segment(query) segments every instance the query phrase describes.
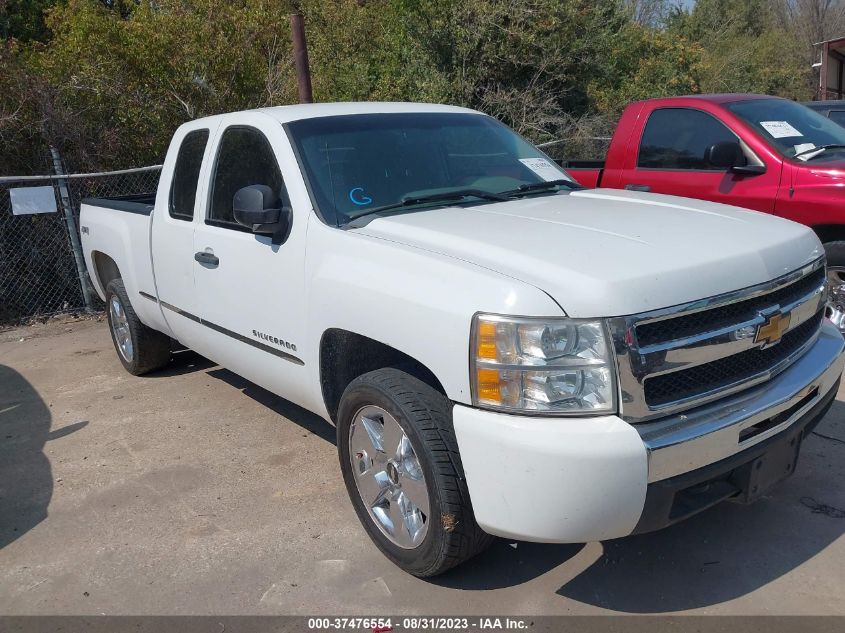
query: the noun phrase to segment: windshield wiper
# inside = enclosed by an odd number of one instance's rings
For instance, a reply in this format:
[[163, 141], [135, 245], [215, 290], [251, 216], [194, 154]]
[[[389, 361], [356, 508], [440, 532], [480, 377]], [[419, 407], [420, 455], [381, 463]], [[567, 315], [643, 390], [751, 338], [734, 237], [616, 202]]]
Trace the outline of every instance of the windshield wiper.
[[361, 211], [356, 214], [347, 214], [351, 221], [372, 215], [376, 215], [385, 211], [425, 204], [440, 202], [457, 202], [471, 197], [493, 201], [505, 201], [509, 199], [506, 195], [469, 188], [464, 189], [455, 189], [444, 192], [426, 195], [406, 196], [399, 202]]
[[546, 181], [521, 185], [516, 189], [500, 192], [499, 195], [511, 197], [516, 197], [535, 192], [541, 192], [553, 189], [559, 187], [566, 187], [572, 190], [583, 189], [581, 185], [573, 181], [565, 179], [557, 179], [559, 180]]
[[812, 155], [803, 160], [808, 160], [820, 154], [829, 149], [845, 148], [845, 144], [827, 144], [800, 152], [795, 155], [794, 158], [799, 159], [803, 156], [810, 154]]

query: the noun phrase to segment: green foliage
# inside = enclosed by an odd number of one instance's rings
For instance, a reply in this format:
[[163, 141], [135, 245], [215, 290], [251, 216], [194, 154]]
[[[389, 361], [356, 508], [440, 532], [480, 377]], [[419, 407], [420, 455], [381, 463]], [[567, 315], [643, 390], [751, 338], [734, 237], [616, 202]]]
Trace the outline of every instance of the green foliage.
[[415, 25], [407, 35], [431, 68], [444, 97], [452, 102], [481, 109], [508, 122], [521, 132], [540, 138], [550, 133], [567, 112], [582, 112], [589, 108], [587, 85], [608, 61], [608, 48], [616, 35], [628, 22], [628, 15], [621, 2], [611, 1], [597, 3], [592, 0], [526, 0], [519, 2], [504, 0], [438, 0], [432, 1], [407, 0], [394, 2], [394, 6], [405, 14], [406, 23]]
[[13, 38], [22, 41], [41, 40], [46, 39], [48, 32], [43, 20], [43, 14], [46, 8], [54, 4], [56, 0], [0, 0], [0, 38], [6, 39]]
[[316, 100], [409, 100], [454, 103], [487, 111], [538, 142], [568, 137], [585, 140], [608, 134], [617, 115], [630, 100], [703, 91], [754, 91], [808, 99], [812, 85], [806, 40], [796, 36], [775, 9], [792, 0], [698, 0], [692, 10], [674, 9], [672, 0], [279, 0], [0, 0], [0, 142], [16, 151], [0, 155], [0, 172], [43, 171], [46, 146], [58, 145], [74, 170], [115, 168], [161, 161], [174, 128], [184, 121], [219, 112], [297, 102], [297, 93], [291, 49], [289, 13], [297, 9], [305, 17]]
[[291, 74], [288, 18], [275, 1], [232, 2], [225, 0], [160, 0], [123, 6], [123, 11], [89, 0], [69, 0], [50, 9], [46, 21], [52, 35], [49, 46], [32, 48], [29, 55], [29, 70], [51, 88], [39, 104], [45, 115], [45, 134], [51, 143], [60, 145], [77, 169], [140, 164], [161, 160], [172, 130], [184, 121], [215, 113], [292, 101], [295, 94]]
[[698, 45], [665, 32], [644, 27], [635, 23], [627, 26], [612, 43], [608, 63], [603, 73], [590, 81], [589, 91], [594, 107], [602, 112], [618, 112], [632, 101], [657, 97], [673, 96], [700, 92], [704, 50]]
[[690, 13], [677, 12], [670, 24], [670, 32], [699, 44], [704, 52], [701, 76], [701, 89], [705, 92], [749, 92], [778, 95], [803, 100], [812, 98], [814, 81], [806, 50], [795, 33], [791, 33], [776, 14], [777, 3], [770, 0], [698, 0]]

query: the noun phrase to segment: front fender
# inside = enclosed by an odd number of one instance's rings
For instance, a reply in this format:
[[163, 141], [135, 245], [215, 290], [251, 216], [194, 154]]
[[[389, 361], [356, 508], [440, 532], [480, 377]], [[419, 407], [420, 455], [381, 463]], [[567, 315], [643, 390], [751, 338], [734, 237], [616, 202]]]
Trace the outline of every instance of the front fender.
[[[469, 348], [471, 321], [475, 313], [484, 312], [530, 316], [562, 316], [564, 311], [546, 293], [531, 285], [465, 261], [382, 239], [314, 224], [309, 234], [309, 244], [306, 270], [310, 278], [309, 323], [308, 341], [319, 341], [326, 329], [337, 328], [363, 335], [392, 347], [412, 357], [427, 367], [442, 384], [449, 398], [460, 403], [470, 404]], [[309, 365], [314, 373], [312, 384], [319, 384], [319, 362], [315, 357]], [[314, 345], [314, 355], [319, 353], [319, 343]]]
[[777, 205], [777, 214], [789, 219], [809, 226], [824, 225], [838, 225], [845, 224], [845, 214], [843, 214], [843, 203], [845, 203], [845, 169], [826, 167], [801, 166], [795, 168], [794, 180], [789, 194], [779, 197]]

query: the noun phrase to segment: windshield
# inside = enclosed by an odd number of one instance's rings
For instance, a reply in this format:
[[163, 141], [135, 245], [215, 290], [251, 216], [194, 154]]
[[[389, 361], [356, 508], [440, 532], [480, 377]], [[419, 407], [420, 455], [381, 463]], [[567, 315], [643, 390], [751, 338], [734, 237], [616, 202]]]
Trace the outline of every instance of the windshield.
[[780, 99], [756, 99], [725, 104], [728, 109], [759, 132], [765, 139], [785, 157], [818, 162], [842, 158], [845, 153], [845, 147], [831, 147], [826, 150], [818, 150], [825, 146], [845, 145], [845, 129], [809, 108], [798, 103]]
[[[395, 205], [414, 198], [428, 198], [453, 191], [475, 190], [480, 193], [494, 194], [541, 182], [572, 179], [544, 154], [507, 127], [488, 116], [469, 113], [393, 113], [380, 114], [346, 115], [298, 120], [287, 126], [319, 210], [326, 221], [341, 226], [372, 209]], [[431, 201], [430, 205], [482, 204], [493, 201], [470, 195], [464, 199]], [[411, 209], [411, 205], [390, 211], [400, 213]]]

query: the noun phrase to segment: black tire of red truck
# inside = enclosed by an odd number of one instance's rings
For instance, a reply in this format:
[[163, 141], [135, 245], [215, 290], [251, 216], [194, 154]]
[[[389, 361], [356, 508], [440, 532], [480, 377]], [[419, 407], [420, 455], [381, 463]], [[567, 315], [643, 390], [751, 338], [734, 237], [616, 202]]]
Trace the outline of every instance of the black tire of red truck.
[[824, 244], [827, 263], [827, 273], [829, 288], [828, 304], [826, 310], [826, 315], [845, 336], [845, 241], [833, 241]]

